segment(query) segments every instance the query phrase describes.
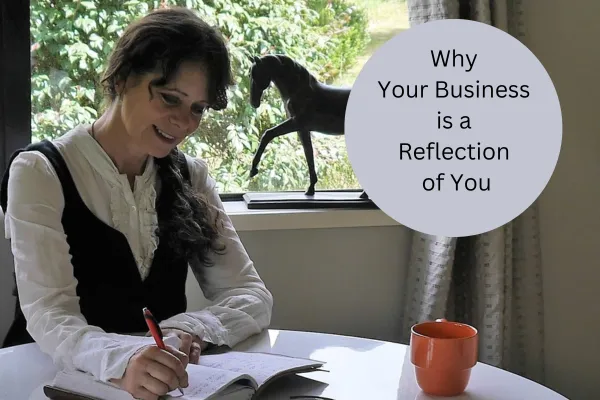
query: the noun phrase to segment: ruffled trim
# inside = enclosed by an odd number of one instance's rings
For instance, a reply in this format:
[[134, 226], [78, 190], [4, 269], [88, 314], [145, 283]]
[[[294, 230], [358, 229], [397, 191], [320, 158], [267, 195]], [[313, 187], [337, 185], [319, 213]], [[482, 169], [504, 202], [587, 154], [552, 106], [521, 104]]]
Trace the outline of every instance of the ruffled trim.
[[110, 188], [110, 205], [113, 227], [118, 230], [122, 232], [127, 236], [126, 232], [127, 232], [129, 225], [129, 210], [125, 209], [124, 204], [122, 197], [123, 195], [123, 191], [121, 187], [114, 185], [112, 181], [108, 181]]
[[[143, 281], [149, 274], [155, 252], [158, 246], [158, 237], [156, 233], [158, 226], [158, 216], [155, 206], [157, 195], [154, 182], [155, 174], [153, 163], [151, 159], [149, 164], [141, 176], [136, 177], [134, 199], [128, 200], [122, 199], [129, 186], [126, 175], [120, 175], [115, 178], [121, 181], [119, 186], [115, 185], [112, 180], [107, 181], [110, 187], [110, 205], [113, 227], [125, 234], [132, 249], [139, 272]], [[132, 230], [130, 221], [131, 213], [137, 213], [135, 220], [140, 228]], [[140, 235], [136, 238], [130, 238], [130, 234]], [[134, 243], [140, 247], [134, 248]]]
[[[123, 188], [116, 187], [111, 184], [110, 201], [110, 206], [112, 217], [112, 223], [115, 228], [124, 233], [130, 243], [140, 243], [139, 255], [135, 249], [131, 249], [136, 257], [136, 262], [142, 279], [145, 279], [149, 274], [154, 254], [158, 246], [158, 237], [156, 233], [158, 226], [158, 215], [156, 211], [155, 206], [157, 195], [154, 185], [150, 184], [145, 185], [142, 191], [137, 194], [136, 209], [134, 210], [129, 209], [128, 201], [123, 202]], [[130, 216], [133, 211], [138, 213], [140, 231], [133, 230], [141, 235], [138, 240], [128, 237], [127, 232], [131, 232], [130, 221]]]
[[149, 272], [153, 259], [154, 253], [158, 247], [159, 239], [157, 234], [158, 222], [158, 216], [155, 205], [157, 197], [157, 193], [154, 185], [149, 185], [147, 188], [147, 193], [144, 194], [140, 200], [140, 210], [143, 214], [143, 219], [141, 225], [142, 233], [142, 243], [146, 244], [144, 249], [144, 253], [142, 263], [139, 270], [143, 270], [142, 275], [144, 279]]

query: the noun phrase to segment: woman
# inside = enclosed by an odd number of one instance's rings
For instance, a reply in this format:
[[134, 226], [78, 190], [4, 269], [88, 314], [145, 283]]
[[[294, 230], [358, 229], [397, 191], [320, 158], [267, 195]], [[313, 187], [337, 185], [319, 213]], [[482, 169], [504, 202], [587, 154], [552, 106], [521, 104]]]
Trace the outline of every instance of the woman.
[[[90, 126], [79, 126], [54, 141], [37, 143], [15, 153], [4, 177], [2, 196], [7, 237], [11, 238], [20, 306], [4, 346], [33, 340], [63, 368], [76, 368], [90, 373], [100, 380], [114, 382], [139, 399], [153, 399], [187, 383], [186, 363], [198, 361], [199, 352], [209, 345], [232, 346], [266, 328], [270, 322], [273, 299], [254, 267], [227, 216], [204, 161], [183, 155], [176, 146], [197, 129], [206, 109], [222, 110], [227, 104], [225, 89], [231, 84], [230, 59], [222, 37], [187, 8], [158, 9], [128, 27], [115, 46], [102, 81], [107, 93], [106, 111]], [[157, 348], [151, 338], [142, 336], [148, 331], [141, 310], [148, 306], [164, 330], [179, 338], [166, 352]], [[185, 283], [189, 264], [207, 299], [214, 303], [200, 312], [186, 312]]]

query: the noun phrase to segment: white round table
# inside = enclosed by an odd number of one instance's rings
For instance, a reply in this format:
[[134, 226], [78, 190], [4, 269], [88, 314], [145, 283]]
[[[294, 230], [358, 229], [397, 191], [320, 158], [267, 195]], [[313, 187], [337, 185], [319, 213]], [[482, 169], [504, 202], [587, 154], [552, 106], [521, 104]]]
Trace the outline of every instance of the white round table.
[[[312, 395], [335, 400], [420, 400], [437, 399], [423, 393], [416, 384], [408, 346], [400, 344], [360, 338], [318, 333], [280, 330], [268, 330], [236, 346], [236, 350], [260, 351], [314, 359], [326, 362], [324, 367], [328, 372], [313, 372], [296, 377], [292, 377], [273, 384], [264, 393], [260, 400], [282, 400], [294, 395]], [[46, 400], [41, 387], [53, 379], [56, 370], [49, 356], [42, 353], [34, 343], [0, 350], [0, 400]], [[479, 362], [473, 370], [471, 380], [466, 392], [453, 399], [472, 400], [528, 400], [533, 399], [562, 400], [566, 398], [549, 389], [511, 373]]]

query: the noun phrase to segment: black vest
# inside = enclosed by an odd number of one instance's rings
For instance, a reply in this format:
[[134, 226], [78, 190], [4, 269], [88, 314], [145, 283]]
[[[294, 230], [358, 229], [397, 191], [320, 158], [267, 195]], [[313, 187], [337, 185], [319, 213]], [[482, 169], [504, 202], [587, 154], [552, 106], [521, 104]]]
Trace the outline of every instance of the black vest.
[[[187, 304], [185, 290], [188, 267], [187, 261], [175, 255], [168, 245], [168, 240], [160, 236], [148, 277], [142, 280], [133, 254], [125, 236], [96, 217], [87, 207], [80, 196], [66, 164], [57, 148], [50, 141], [42, 141], [15, 152], [12, 156], [3, 178], [0, 196], [0, 203], [5, 213], [9, 194], [7, 190], [10, 164], [21, 151], [38, 150], [49, 159], [61, 182], [65, 203], [62, 220], [75, 277], [78, 281], [76, 290], [81, 311], [89, 324], [97, 326], [110, 333], [131, 333], [148, 331], [142, 312], [143, 307], [148, 307], [159, 321], [186, 311]], [[20, 307], [16, 285], [14, 293], [17, 298], [14, 321], [3, 343], [3, 347], [34, 342], [26, 330], [26, 322]], [[179, 153], [179, 167], [184, 178], [189, 181], [189, 173], [184, 155]], [[158, 217], [160, 221], [163, 214], [161, 210], [168, 206], [161, 203], [161, 195], [157, 199]]]

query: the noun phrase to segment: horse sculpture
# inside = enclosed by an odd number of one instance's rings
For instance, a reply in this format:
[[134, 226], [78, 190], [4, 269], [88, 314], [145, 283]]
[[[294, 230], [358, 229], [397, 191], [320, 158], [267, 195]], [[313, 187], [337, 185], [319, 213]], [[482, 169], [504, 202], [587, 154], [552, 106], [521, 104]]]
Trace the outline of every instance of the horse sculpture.
[[[267, 145], [275, 138], [293, 132], [297, 132], [303, 148], [309, 172], [310, 184], [304, 195], [314, 196], [315, 188], [318, 178], [315, 170], [314, 157], [311, 136], [312, 131], [330, 135], [343, 135], [346, 108], [351, 89], [334, 87], [320, 83], [307, 69], [291, 58], [285, 55], [267, 55], [260, 57], [252, 57], [250, 100], [252, 107], [259, 108], [263, 92], [273, 83], [280, 93], [288, 118], [280, 124], [265, 130], [260, 139], [260, 143], [252, 162], [250, 177], [258, 175], [258, 165]], [[368, 198], [363, 190], [360, 198]]]

